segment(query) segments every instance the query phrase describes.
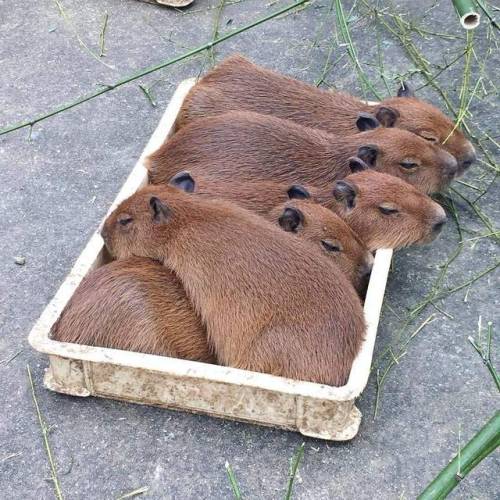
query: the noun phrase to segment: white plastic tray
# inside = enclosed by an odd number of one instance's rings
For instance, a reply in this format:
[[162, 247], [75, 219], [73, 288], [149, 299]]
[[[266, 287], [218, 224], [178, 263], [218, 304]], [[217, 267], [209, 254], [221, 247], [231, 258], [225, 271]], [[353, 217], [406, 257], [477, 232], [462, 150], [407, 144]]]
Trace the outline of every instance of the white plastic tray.
[[[353, 364], [348, 383], [342, 387], [333, 387], [209, 364], [146, 354], [60, 342], [50, 339], [50, 330], [81, 281], [89, 271], [102, 265], [108, 258], [98, 229], [88, 243], [53, 299], [47, 306], [29, 335], [29, 341], [33, 348], [49, 356], [49, 364], [44, 381], [46, 387], [57, 392], [79, 396], [97, 396], [188, 411], [298, 431], [305, 435], [330, 440], [348, 440], [356, 436], [362, 415], [355, 405], [355, 401], [366, 385], [369, 376], [374, 344], [393, 250], [385, 249], [377, 251], [365, 302], [364, 311], [367, 324], [366, 338]], [[111, 207], [110, 211], [119, 203], [147, 183], [147, 173], [142, 160], [158, 148], [172, 131], [173, 125], [184, 98], [194, 83], [194, 79], [182, 81], [174, 94], [158, 126]]]

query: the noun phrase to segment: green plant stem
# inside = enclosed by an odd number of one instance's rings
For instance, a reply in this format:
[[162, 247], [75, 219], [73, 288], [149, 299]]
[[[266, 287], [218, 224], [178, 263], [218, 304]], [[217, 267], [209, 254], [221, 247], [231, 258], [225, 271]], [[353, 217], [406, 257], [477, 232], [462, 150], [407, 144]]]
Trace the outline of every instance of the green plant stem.
[[[219, 27], [221, 15], [225, 4], [225, 0], [220, 0], [219, 6], [216, 12], [216, 16], [215, 18], [212, 39], [213, 41], [217, 39], [219, 36]], [[209, 51], [212, 64], [212, 66], [215, 65], [215, 51], [213, 47], [214, 46], [212, 46]]]
[[296, 475], [298, 468], [303, 456], [304, 452], [305, 443], [302, 443], [298, 448], [295, 453], [292, 459], [287, 487], [285, 496], [285, 500], [290, 500], [292, 497], [293, 486]]
[[100, 51], [99, 53], [99, 57], [101, 57], [105, 56], [105, 34], [108, 22], [108, 14], [109, 13], [105, 12], [103, 20], [103, 25], [100, 33], [99, 42]]
[[492, 418], [487, 422], [461, 450], [459, 454], [444, 468], [419, 496], [417, 500], [437, 500], [444, 499], [468, 473], [486, 457], [494, 451], [500, 444], [500, 411], [496, 411]]
[[231, 487], [234, 497], [236, 500], [240, 500], [242, 499], [242, 495], [240, 489], [233, 471], [230, 464], [226, 461], [225, 465], [226, 471]]
[[102, 64], [111, 69], [116, 69], [112, 66], [111, 66], [100, 59], [101, 56], [94, 53], [85, 43], [79, 35], [76, 29], [71, 22], [66, 14], [64, 9], [62, 5], [59, 0], [54, 0], [55, 3], [63, 19], [67, 24], [69, 28], [74, 34], [78, 42], [83, 49], [92, 57]]
[[9, 126], [0, 130], [0, 136], [28, 126], [32, 127], [34, 124], [91, 100], [101, 95], [140, 78], [154, 72], [172, 65], [210, 48], [278, 16], [308, 2], [310, 0], [299, 0], [293, 4], [285, 7], [275, 12], [242, 27], [232, 31], [220, 37], [170, 60], [164, 62], [141, 70], [110, 85], [105, 85], [100, 89], [85, 96], [80, 97], [74, 101], [64, 105], [49, 112], [32, 119]]
[[145, 493], [149, 490], [149, 487], [145, 486], [147, 487], [142, 487], [124, 494], [117, 498], [116, 500], [123, 500], [135, 497], [141, 495]]
[[347, 21], [342, 6], [341, 0], [335, 0], [336, 13], [338, 26], [343, 39], [347, 46], [347, 50], [352, 62], [361, 81], [373, 94], [378, 100], [383, 100], [382, 96], [376, 90], [367, 77], [360, 64], [354, 44], [351, 37]]
[[500, 378], [491, 358], [491, 345], [493, 334], [492, 328], [492, 324], [488, 322], [488, 344], [486, 352], [476, 343], [472, 337], [468, 337], [469, 341], [478, 354], [480, 355], [483, 362], [487, 368], [491, 375], [496, 386], [498, 391], [500, 392]]
[[29, 365], [27, 365], [27, 370], [29, 382], [30, 382], [32, 397], [42, 433], [43, 440], [49, 462], [51, 473], [51, 478], [54, 486], [55, 494], [57, 500], [63, 500], [62, 492], [59, 480], [57, 475], [57, 471], [55, 463], [48, 438], [49, 430], [44, 420], [39, 407], [36, 395], [31, 371]]
[[483, 1], [484, 0], [475, 0], [476, 2], [489, 20], [490, 20], [492, 26], [496, 28], [498, 30], [500, 30], [500, 25], [493, 16], [491, 12], [489, 10], [485, 5]]

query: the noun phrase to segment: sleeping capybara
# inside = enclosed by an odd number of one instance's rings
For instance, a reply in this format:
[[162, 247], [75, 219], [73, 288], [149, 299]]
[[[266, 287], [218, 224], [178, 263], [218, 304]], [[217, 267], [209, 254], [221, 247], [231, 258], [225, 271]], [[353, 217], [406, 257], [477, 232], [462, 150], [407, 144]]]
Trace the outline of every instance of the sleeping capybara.
[[248, 112], [233, 112], [222, 115], [196, 120], [180, 130], [147, 159], [146, 163], [152, 184], [165, 183], [179, 170], [189, 170], [193, 176], [202, 175], [217, 175], [232, 176], [242, 182], [263, 180], [286, 183], [310, 184], [325, 189], [336, 180], [343, 178], [351, 172], [349, 161], [351, 157], [357, 156], [375, 170], [397, 176], [425, 192], [436, 192], [446, 187], [453, 178], [457, 169], [456, 161], [450, 154], [418, 136], [402, 129], [381, 127], [349, 136], [336, 136], [275, 117]]
[[357, 132], [356, 122], [365, 114], [365, 119], [369, 115], [386, 127], [396, 127], [405, 129], [422, 137], [429, 142], [440, 145], [455, 157], [458, 163], [460, 174], [474, 162], [476, 155], [472, 145], [450, 119], [434, 106], [416, 97], [408, 84], [404, 82], [398, 92], [398, 97], [388, 98], [377, 104], [369, 104], [346, 93], [327, 91], [258, 66], [238, 54], [223, 61], [200, 80], [191, 90], [185, 100], [179, 115], [176, 126], [180, 128], [197, 118], [211, 116], [231, 111], [252, 111], [294, 121], [302, 125], [318, 128], [337, 135], [350, 135]]
[[333, 260], [339, 268], [348, 278], [359, 294], [364, 296], [373, 264], [373, 256], [363, 242], [349, 226], [331, 210], [308, 199], [292, 199], [274, 208], [266, 217], [286, 231], [290, 232], [307, 241]]
[[173, 273], [165, 267], [152, 260], [139, 257], [130, 258], [112, 262], [90, 272], [83, 280], [75, 292], [52, 329], [51, 335], [54, 340], [94, 346], [112, 348], [187, 359], [206, 362], [215, 362], [215, 358], [208, 344], [205, 330], [200, 319], [194, 311], [179, 281]]
[[373, 256], [357, 236], [343, 220], [330, 210], [314, 202], [309, 192], [305, 187], [297, 185], [292, 186], [265, 181], [245, 184], [213, 179], [197, 176], [196, 180], [185, 170], [173, 176], [169, 184], [180, 189], [208, 198], [216, 198], [232, 201], [242, 207], [260, 214], [283, 229], [311, 243], [316, 248], [333, 260], [361, 294], [365, 291], [367, 282], [373, 262]]
[[396, 249], [415, 244], [423, 244], [431, 242], [440, 232], [446, 221], [446, 214], [442, 207], [428, 196], [398, 178], [369, 170], [349, 175], [349, 176], [335, 183], [331, 192], [333, 196], [316, 194], [317, 201], [338, 214], [360, 238], [371, 251], [380, 248], [392, 248]]
[[106, 220], [101, 233], [112, 256], [121, 259], [134, 255], [152, 258], [161, 262], [176, 274], [207, 330], [208, 339], [220, 364], [297, 379], [339, 386], [345, 383], [364, 336], [365, 326], [360, 301], [352, 286], [334, 263], [317, 252], [312, 252], [309, 244], [287, 233], [259, 216], [228, 202], [190, 195], [170, 186], [147, 186], [120, 204]]

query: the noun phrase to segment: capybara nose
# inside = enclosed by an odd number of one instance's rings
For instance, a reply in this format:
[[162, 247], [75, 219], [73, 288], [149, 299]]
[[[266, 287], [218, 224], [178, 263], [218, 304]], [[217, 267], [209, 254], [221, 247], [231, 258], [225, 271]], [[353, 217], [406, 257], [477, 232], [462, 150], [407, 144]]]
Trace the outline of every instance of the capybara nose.
[[442, 229], [447, 220], [446, 216], [444, 216], [442, 217], [432, 225], [432, 229], [433, 233], [438, 234]]
[[373, 258], [370, 262], [366, 262], [366, 263], [362, 265], [360, 271], [362, 280], [363, 279], [368, 279], [370, 276], [373, 266]]
[[472, 148], [472, 150], [461, 158], [459, 164], [459, 169], [463, 172], [469, 168], [476, 160], [477, 156], [474, 150]]
[[369, 283], [369, 280], [371, 273], [373, 265], [373, 257], [369, 262], [365, 262], [359, 269], [359, 282], [357, 288], [359, 295], [364, 298], [366, 295]]
[[449, 179], [450, 179], [454, 178], [458, 171], [458, 164], [455, 158], [450, 155], [450, 157], [445, 160], [444, 165], [444, 175]]

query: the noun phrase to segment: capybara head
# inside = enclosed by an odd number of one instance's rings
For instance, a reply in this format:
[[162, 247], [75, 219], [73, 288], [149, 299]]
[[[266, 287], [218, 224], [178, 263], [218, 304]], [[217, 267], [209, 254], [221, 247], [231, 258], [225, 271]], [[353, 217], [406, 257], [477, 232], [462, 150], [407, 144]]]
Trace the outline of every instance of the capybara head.
[[436, 107], [416, 97], [414, 91], [407, 83], [403, 82], [397, 97], [386, 99], [374, 109], [374, 114], [381, 124], [387, 127], [396, 127], [404, 129], [418, 135], [430, 143], [445, 149], [457, 160], [458, 166], [457, 174], [461, 175], [476, 160], [476, 153], [471, 143], [449, 118]]
[[357, 157], [361, 158], [369, 167], [381, 172], [399, 177], [426, 193], [438, 192], [448, 185], [457, 173], [457, 162], [453, 156], [441, 148], [405, 130], [394, 128], [379, 128], [355, 135], [358, 145]]
[[165, 246], [172, 235], [182, 225], [182, 203], [188, 195], [178, 189], [168, 186], [147, 186], [122, 202], [109, 216], [104, 223], [101, 234], [108, 249], [112, 256], [120, 259], [134, 256], [147, 257], [162, 261], [165, 255]]
[[349, 226], [338, 216], [327, 208], [311, 200], [309, 193], [303, 186], [295, 185], [288, 190], [290, 200], [274, 208], [268, 215], [269, 220], [279, 225], [282, 229], [308, 241], [333, 260], [349, 279], [358, 292], [363, 293], [366, 287], [373, 263], [373, 257], [364, 244]]
[[446, 220], [446, 215], [442, 207], [426, 195], [398, 178], [369, 170], [365, 170], [348, 176], [344, 179], [336, 182], [333, 191], [334, 202], [326, 200], [323, 204], [332, 209], [349, 225], [371, 251], [381, 248], [400, 248], [414, 244], [422, 244], [430, 242], [438, 235]]

